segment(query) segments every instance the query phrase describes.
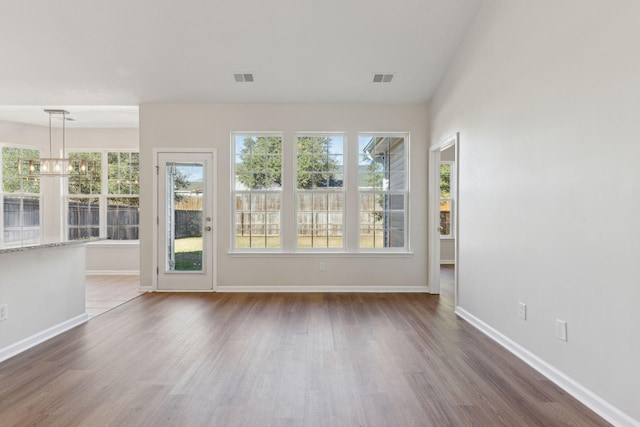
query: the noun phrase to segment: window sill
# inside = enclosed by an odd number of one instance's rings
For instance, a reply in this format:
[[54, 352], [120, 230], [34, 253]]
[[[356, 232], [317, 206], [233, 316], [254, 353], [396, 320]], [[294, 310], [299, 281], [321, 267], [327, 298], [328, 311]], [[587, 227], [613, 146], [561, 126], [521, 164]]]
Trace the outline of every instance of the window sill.
[[139, 246], [140, 242], [139, 240], [101, 240], [101, 241], [89, 243], [88, 246], [93, 247], [135, 247]]
[[227, 252], [227, 255], [232, 258], [247, 258], [251, 257], [266, 258], [270, 257], [279, 258], [315, 258], [320, 257], [329, 258], [333, 257], [346, 258], [378, 258], [401, 257], [411, 257], [415, 254], [412, 252], [348, 252], [341, 251], [337, 252], [328, 251], [318, 252], [308, 252]]

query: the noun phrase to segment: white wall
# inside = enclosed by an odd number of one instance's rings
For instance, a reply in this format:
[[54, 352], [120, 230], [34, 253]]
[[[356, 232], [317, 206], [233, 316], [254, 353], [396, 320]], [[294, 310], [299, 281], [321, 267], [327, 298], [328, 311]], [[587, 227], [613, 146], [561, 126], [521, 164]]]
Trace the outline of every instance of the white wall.
[[[640, 55], [638, 51], [640, 2], [628, 0], [604, 1], [535, 1], [486, 0], [431, 104], [431, 144], [460, 131], [459, 306], [634, 418], [640, 421], [640, 337], [640, 311], [637, 307], [640, 297], [640, 168], [637, 163], [640, 158]], [[554, 335], [555, 318], [568, 321], [568, 342], [559, 341]], [[517, 318], [517, 302], [528, 304], [527, 322]]]
[[[105, 242], [92, 244], [87, 247], [87, 270], [106, 273], [113, 272], [122, 272], [135, 273], [139, 271], [139, 243]], [[139, 149], [138, 129], [103, 129], [67, 128], [65, 142], [67, 152], [82, 149]], [[60, 179], [42, 179], [42, 208], [43, 215], [41, 227], [41, 239], [43, 243], [56, 242], [67, 239], [61, 232], [64, 228], [64, 220], [61, 208], [63, 190], [60, 185]], [[0, 121], [0, 143], [34, 146], [40, 148], [42, 157], [49, 157], [49, 130], [47, 126], [39, 126]], [[62, 144], [61, 128], [53, 128], [53, 143], [52, 156], [61, 156]]]
[[[85, 307], [85, 279], [84, 268], [76, 268], [85, 262], [85, 247], [81, 244], [68, 246], [32, 249], [20, 252], [0, 253], [0, 303], [8, 306], [8, 319], [0, 322], [0, 361], [14, 353], [11, 348], [21, 341], [28, 339], [48, 329], [70, 321], [79, 322], [86, 320]], [[24, 350], [23, 346], [19, 346], [18, 350]]]
[[[234, 105], [144, 105], [140, 108], [141, 190], [141, 213], [143, 218], [141, 232], [141, 284], [146, 287], [152, 284], [153, 226], [152, 182], [155, 178], [153, 155], [153, 149], [163, 147], [182, 147], [189, 148], [212, 147], [217, 149], [217, 172], [218, 200], [214, 215], [217, 219], [217, 234], [216, 238], [218, 271], [217, 286], [259, 286], [270, 285], [287, 286], [334, 285], [419, 286], [425, 289], [427, 284], [426, 249], [426, 188], [427, 172], [425, 166], [428, 148], [427, 136], [427, 106]], [[409, 218], [411, 226], [411, 249], [414, 254], [407, 256], [328, 255], [258, 256], [229, 254], [231, 237], [230, 154], [230, 135], [231, 131], [283, 131], [285, 144], [293, 144], [295, 131], [325, 131], [346, 132], [348, 140], [357, 147], [357, 132], [409, 131], [411, 135], [411, 194]], [[285, 188], [285, 204], [293, 195], [293, 188]], [[325, 261], [327, 269], [321, 275], [318, 268], [320, 261]], [[285, 165], [293, 166], [293, 156], [284, 158]]]

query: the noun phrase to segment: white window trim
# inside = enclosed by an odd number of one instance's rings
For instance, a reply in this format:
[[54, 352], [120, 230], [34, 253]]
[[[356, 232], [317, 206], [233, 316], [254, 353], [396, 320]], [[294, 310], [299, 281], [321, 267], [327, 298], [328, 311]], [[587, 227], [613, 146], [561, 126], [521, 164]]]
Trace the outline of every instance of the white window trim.
[[[348, 232], [347, 215], [347, 207], [348, 187], [349, 183], [348, 176], [348, 167], [349, 159], [347, 151], [348, 143], [348, 138], [346, 133], [342, 132], [298, 132], [294, 134], [293, 151], [293, 197], [294, 219], [293, 232], [294, 244], [293, 242], [294, 252], [303, 253], [346, 253]], [[314, 190], [299, 190], [297, 187], [298, 161], [298, 137], [343, 137], [343, 173], [343, 186], [341, 190], [315, 190], [322, 194], [332, 193], [336, 194], [343, 193], [342, 225], [342, 247], [338, 248], [298, 248], [298, 194], [303, 193], [313, 193]]]
[[[250, 254], [263, 253], [283, 253], [285, 245], [283, 225], [285, 187], [286, 183], [285, 178], [285, 152], [285, 138], [283, 132], [275, 131], [264, 131], [266, 132], [254, 131], [245, 132], [239, 131], [235, 131], [230, 133], [230, 203], [231, 207], [230, 230], [230, 253], [246, 253]], [[279, 190], [235, 190], [235, 159], [236, 155], [235, 148], [235, 138], [238, 136], [253, 137], [280, 137], [282, 146], [281, 149], [281, 186]], [[280, 235], [280, 248], [236, 248], [235, 219], [237, 214], [235, 200], [236, 194], [256, 194], [261, 193], [267, 194], [272, 193], [280, 194], [280, 221], [279, 225]]]

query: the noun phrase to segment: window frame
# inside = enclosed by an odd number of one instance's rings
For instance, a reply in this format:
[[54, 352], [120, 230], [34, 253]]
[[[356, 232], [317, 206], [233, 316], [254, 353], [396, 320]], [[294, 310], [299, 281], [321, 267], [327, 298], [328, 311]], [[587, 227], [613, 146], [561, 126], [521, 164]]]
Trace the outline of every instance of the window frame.
[[[139, 150], [122, 148], [116, 149], [75, 148], [69, 150], [67, 156], [73, 153], [95, 153], [100, 154], [100, 168], [101, 172], [100, 179], [100, 193], [84, 194], [73, 194], [69, 193], [69, 178], [65, 178], [63, 183], [64, 189], [64, 202], [62, 208], [64, 220], [64, 231], [65, 240], [69, 240], [69, 201], [72, 199], [98, 199], [99, 211], [99, 239], [108, 239], [108, 200], [115, 198], [127, 198], [138, 199], [138, 207], [140, 203], [140, 194], [113, 194], [109, 193], [108, 158], [109, 153], [134, 153], [140, 155]], [[109, 239], [101, 243], [108, 244], [113, 242], [130, 245], [135, 244], [139, 244], [140, 240], [139, 236], [140, 224], [138, 222], [138, 239], [123, 240], [117, 239]], [[139, 176], [141, 171], [137, 171]]]
[[[41, 148], [33, 145], [24, 145], [5, 143], [0, 143], [0, 248], [12, 248], [40, 244], [42, 240], [43, 208], [42, 185], [40, 184], [38, 193], [23, 192], [22, 184], [19, 192], [6, 192], [4, 188], [4, 172], [3, 168], [4, 156], [3, 154], [4, 148], [12, 148], [21, 150], [36, 150], [39, 158], [41, 153]], [[21, 239], [17, 242], [12, 242], [8, 244], [5, 240], [4, 234], [5, 230], [4, 219], [4, 201], [7, 196], [21, 199], [21, 205], [20, 209], [22, 222], [24, 218], [24, 199], [29, 198], [37, 198], [39, 207], [38, 212], [38, 236], [37, 241], [30, 241], [25, 244], [24, 233], [24, 226], [21, 226]]]
[[[450, 165], [449, 173], [450, 177], [450, 188], [449, 192], [450, 196], [449, 198], [439, 198], [439, 203], [442, 203], [444, 201], [449, 201], [450, 205], [449, 230], [450, 230], [449, 234], [444, 235], [440, 233], [440, 240], [451, 240], [455, 239], [455, 206], [454, 199], [452, 196], [456, 192], [455, 188], [456, 184], [455, 179], [455, 161], [444, 161], [440, 160], [439, 166], [446, 164]], [[438, 230], [440, 227], [440, 219], [439, 215], [440, 211], [438, 208]], [[440, 168], [439, 170], [439, 177], [441, 177]]]
[[[285, 138], [283, 132], [276, 132], [272, 131], [258, 132], [254, 131], [248, 132], [235, 131], [230, 133], [230, 197], [231, 210], [230, 227], [230, 247], [232, 253], [280, 253], [284, 252], [285, 243], [284, 236], [283, 223], [285, 191], [285, 164], [284, 160], [285, 142]], [[260, 138], [259, 137], [271, 138], [275, 137], [280, 138], [280, 186], [278, 189], [266, 190], [268, 189], [254, 190], [249, 189], [243, 190], [236, 189], [236, 144], [236, 137]], [[278, 226], [280, 243], [279, 247], [269, 248], [265, 240], [265, 247], [237, 247], [236, 218], [238, 212], [236, 204], [236, 196], [246, 194], [251, 198], [252, 195], [264, 195], [266, 204], [266, 199], [269, 194], [279, 194], [280, 198], [279, 209], [277, 212], [279, 217]], [[265, 211], [262, 212], [266, 215], [270, 212], [273, 213], [276, 211]], [[267, 239], [267, 234], [263, 237]]]
[[[403, 156], [404, 166], [404, 188], [400, 190], [361, 189], [359, 176], [355, 187], [357, 195], [357, 237], [356, 246], [359, 253], [410, 253], [410, 230], [411, 226], [410, 222], [410, 191], [411, 187], [410, 182], [410, 132], [358, 132], [357, 137], [357, 141], [358, 153], [352, 161], [358, 166], [358, 174], [360, 174], [360, 157], [362, 154], [360, 151], [360, 140], [362, 137], [377, 138], [404, 138], [404, 144]], [[396, 196], [402, 196], [404, 201], [403, 218], [404, 227], [403, 232], [403, 247], [383, 247], [375, 248], [361, 247], [361, 217], [362, 211], [361, 200], [361, 196], [366, 194]]]
[[[346, 133], [340, 132], [298, 132], [294, 134], [293, 153], [293, 168], [294, 184], [293, 188], [294, 198], [293, 202], [294, 220], [294, 243], [293, 247], [295, 252], [309, 252], [313, 253], [324, 252], [345, 252], [347, 247], [347, 240], [348, 234], [347, 223], [348, 185], [348, 165], [349, 161], [348, 150], [348, 138]], [[342, 194], [342, 247], [299, 247], [298, 242], [298, 216], [299, 212], [298, 201], [299, 194], [309, 194], [313, 197], [314, 194]], [[330, 188], [320, 190], [316, 189], [312, 189], [302, 190], [298, 188], [298, 141], [300, 137], [342, 137], [342, 172], [343, 182], [342, 187]], [[328, 208], [326, 212], [332, 212]]]

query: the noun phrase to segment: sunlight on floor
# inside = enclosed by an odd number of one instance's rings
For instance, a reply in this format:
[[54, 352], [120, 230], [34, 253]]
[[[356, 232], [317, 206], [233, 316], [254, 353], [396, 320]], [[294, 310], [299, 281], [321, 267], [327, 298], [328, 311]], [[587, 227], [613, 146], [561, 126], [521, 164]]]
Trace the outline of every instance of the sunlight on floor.
[[144, 293], [139, 290], [139, 276], [135, 275], [118, 276], [110, 275], [86, 276], [86, 311], [90, 318], [92, 318], [112, 309]]

